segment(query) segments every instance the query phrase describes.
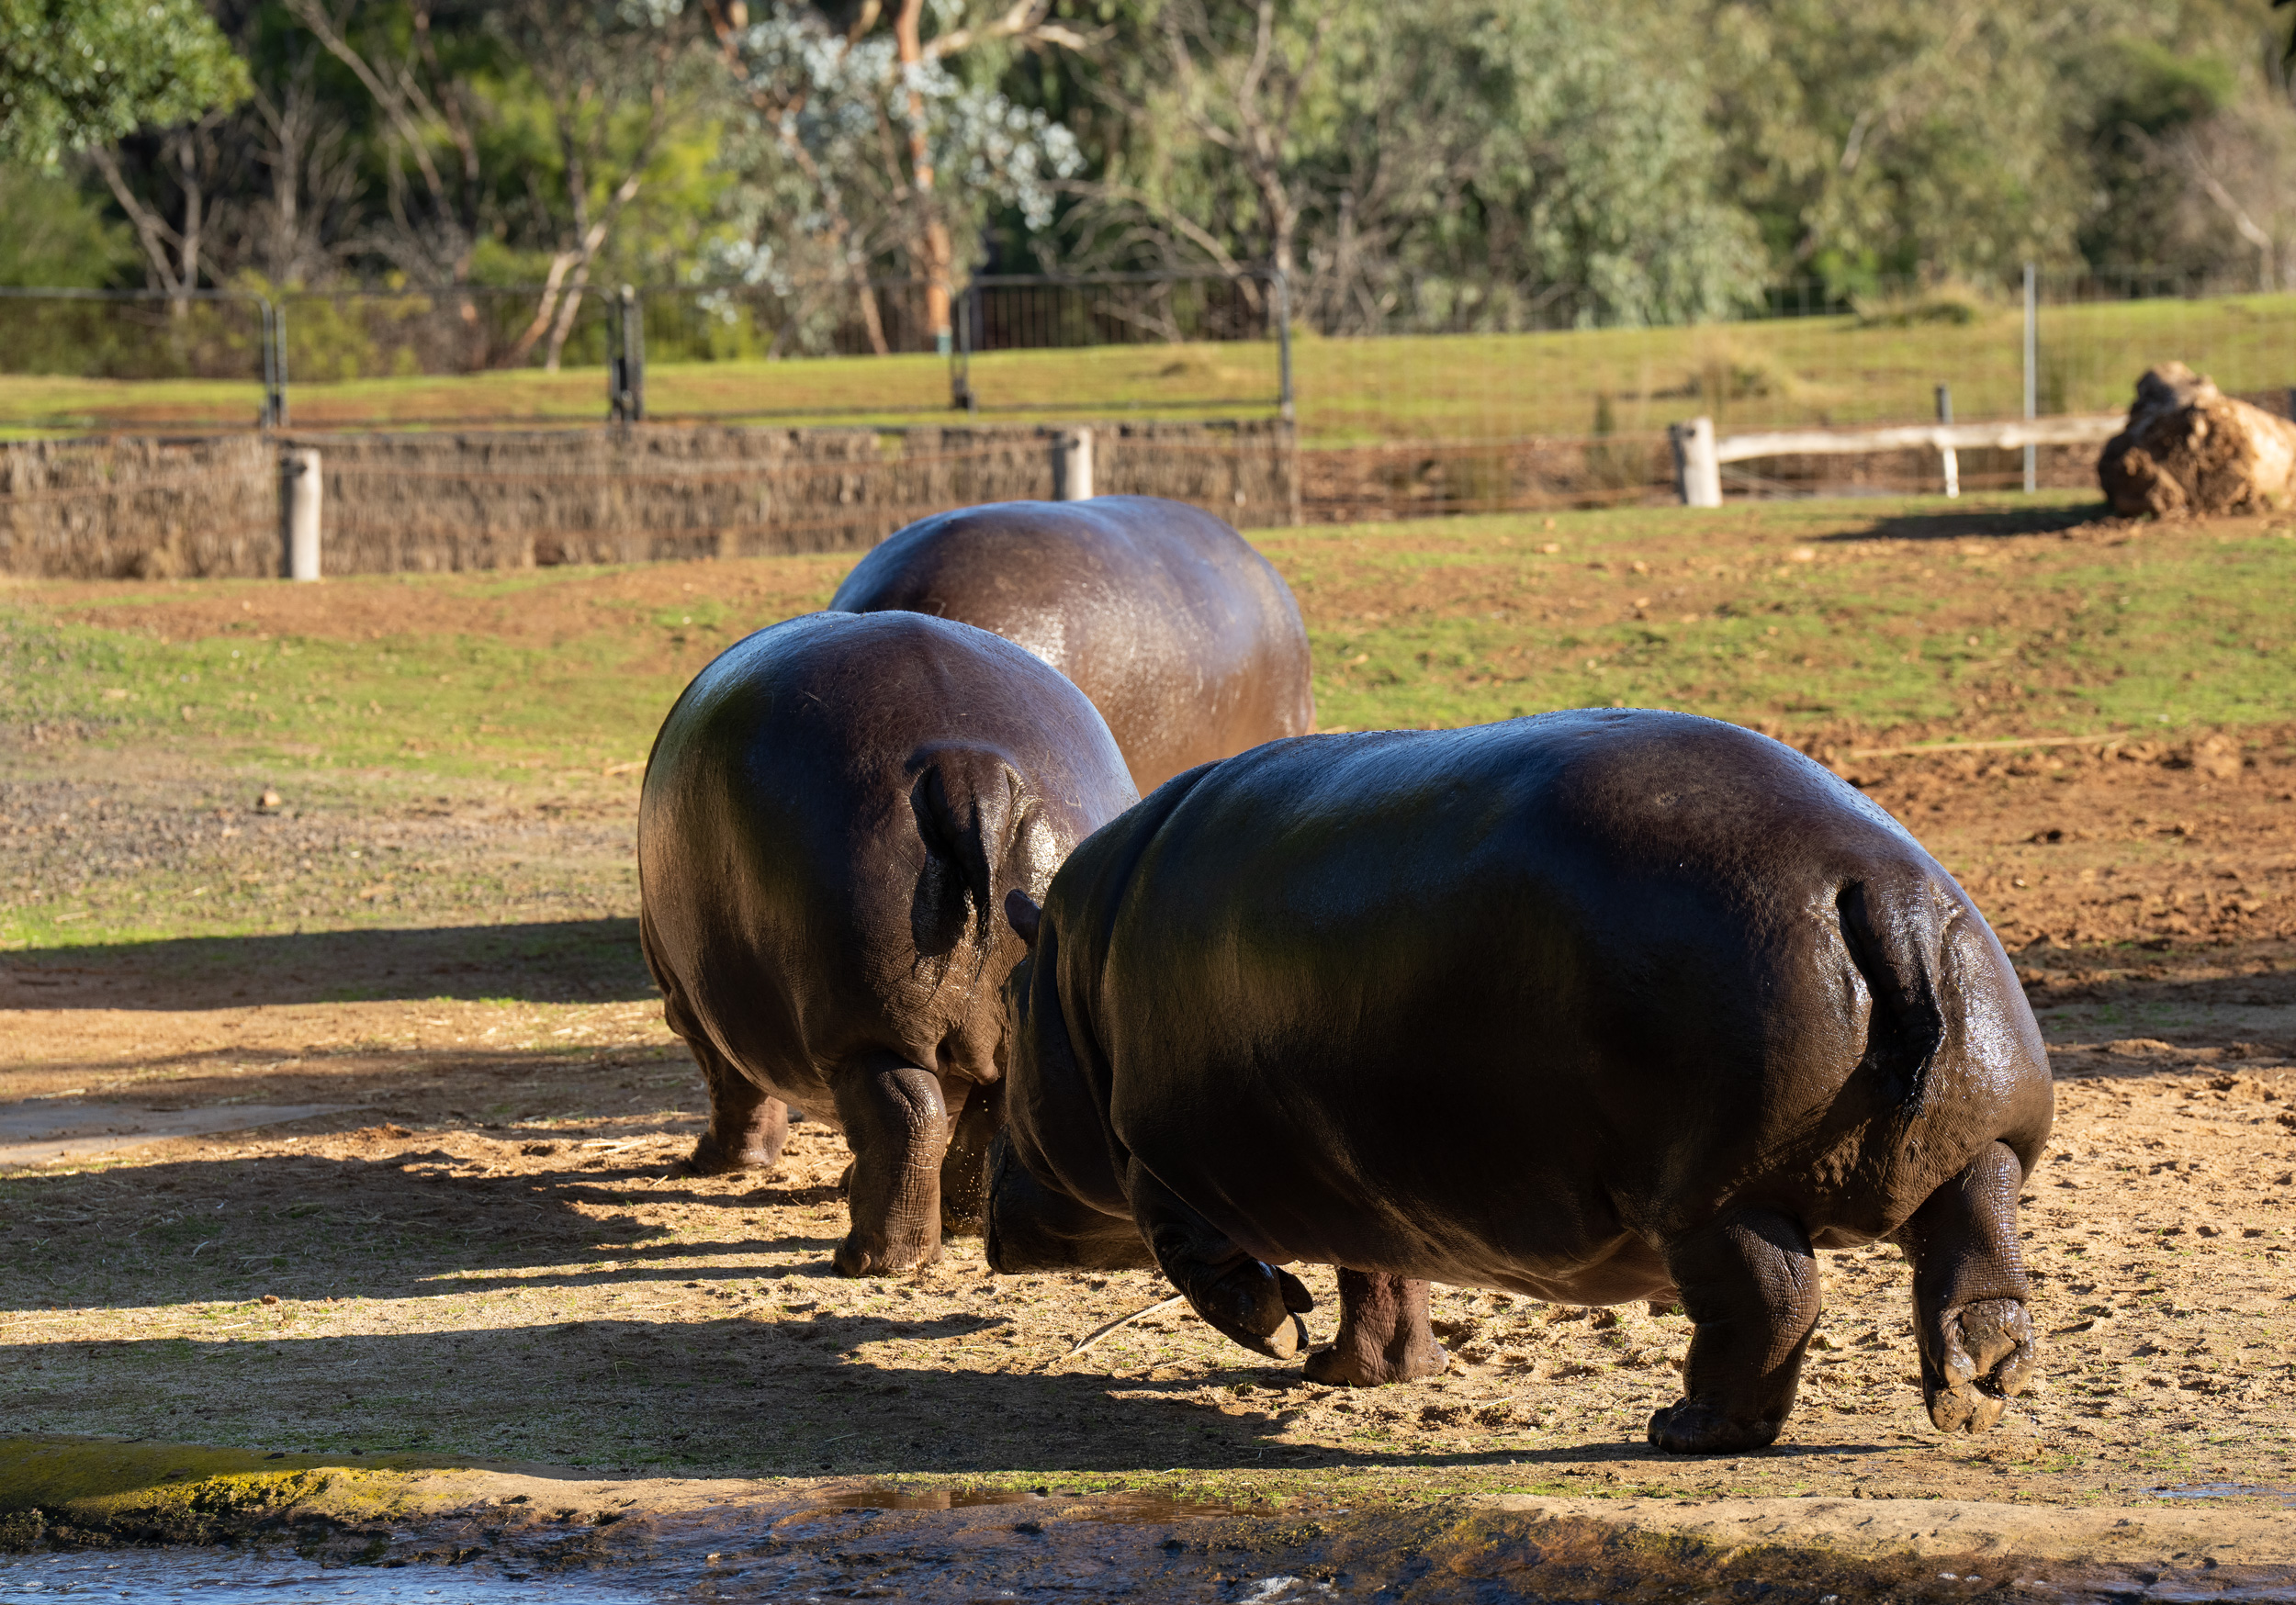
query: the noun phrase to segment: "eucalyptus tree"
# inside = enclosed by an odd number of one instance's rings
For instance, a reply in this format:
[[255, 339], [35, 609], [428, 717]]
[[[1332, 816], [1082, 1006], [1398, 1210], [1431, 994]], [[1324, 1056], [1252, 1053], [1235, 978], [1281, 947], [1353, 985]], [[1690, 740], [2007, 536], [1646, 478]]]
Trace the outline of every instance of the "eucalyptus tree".
[[874, 0], [836, 10], [804, 4], [771, 4], [754, 16], [738, 1], [716, 10], [711, 12], [720, 51], [748, 107], [726, 151], [739, 181], [733, 196], [735, 236], [716, 250], [715, 270], [792, 292], [835, 278], [849, 286], [875, 350], [889, 349], [869, 280], [888, 272], [924, 282], [928, 329], [946, 342], [950, 295], [991, 208], [1015, 207], [1032, 229], [1051, 222], [1054, 182], [1080, 166], [1074, 136], [1041, 111], [1016, 105], [995, 83], [1017, 51], [1078, 50], [1086, 36], [1048, 17], [1049, 0], [1012, 0], [1006, 5], [900, 0], [890, 15]]

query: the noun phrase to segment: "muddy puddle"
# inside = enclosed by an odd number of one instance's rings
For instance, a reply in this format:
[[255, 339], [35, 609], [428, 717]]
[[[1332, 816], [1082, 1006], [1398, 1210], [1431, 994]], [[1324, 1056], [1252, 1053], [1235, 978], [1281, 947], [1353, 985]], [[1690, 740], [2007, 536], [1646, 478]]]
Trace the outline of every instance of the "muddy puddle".
[[674, 1601], [774, 1601], [800, 1605], [882, 1599], [944, 1605], [1085, 1600], [1274, 1605], [1345, 1599], [1400, 1605], [1428, 1602], [1763, 1600], [1770, 1605], [1863, 1605], [1863, 1601], [2037, 1600], [2085, 1605], [2143, 1600], [2239, 1602], [2296, 1599], [2296, 1567], [2086, 1566], [2016, 1559], [1869, 1558], [1775, 1545], [1720, 1547], [1589, 1521], [1530, 1521], [1458, 1507], [1367, 1509], [1179, 1502], [1150, 1494], [1066, 1495], [1057, 1490], [919, 1489], [864, 1485], [817, 1492], [795, 1502], [737, 1503], [675, 1514], [558, 1512], [555, 1517], [489, 1506], [422, 1526], [306, 1532], [234, 1549], [129, 1548], [0, 1557], [0, 1605], [34, 1605], [62, 1599], [348, 1605], [448, 1605], [562, 1600], [568, 1605], [662, 1605]]

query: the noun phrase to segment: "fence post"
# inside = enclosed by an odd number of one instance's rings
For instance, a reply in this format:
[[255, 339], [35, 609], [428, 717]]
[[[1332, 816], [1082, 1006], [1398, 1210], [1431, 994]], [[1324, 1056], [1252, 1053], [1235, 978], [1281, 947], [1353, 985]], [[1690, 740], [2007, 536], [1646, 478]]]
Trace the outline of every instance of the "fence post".
[[1279, 355], [1279, 392], [1277, 401], [1279, 417], [1288, 422], [1295, 420], [1295, 405], [1288, 275], [1278, 269], [1271, 272], [1277, 327]]
[[1669, 435], [1674, 456], [1678, 494], [1683, 505], [1694, 507], [1719, 507], [1723, 504], [1716, 439], [1711, 417], [1700, 416], [1686, 422], [1669, 425]]
[[978, 283], [971, 283], [962, 296], [955, 298], [952, 307], [955, 345], [951, 357], [951, 409], [971, 414], [977, 412], [977, 399], [970, 384], [970, 363], [980, 290]]
[[298, 448], [283, 451], [279, 457], [281, 524], [287, 578], [298, 581], [315, 581], [321, 578], [321, 537], [322, 501], [321, 454], [317, 449]]
[[[1947, 499], [1958, 499], [1959, 490], [1957, 449], [1949, 443], [1940, 447], [1943, 483], [1943, 493]], [[1950, 388], [1947, 385], [1940, 385], [1935, 387], [1937, 420], [1941, 425], [1950, 426], [1953, 422]]]
[[286, 428], [288, 422], [288, 387], [287, 324], [287, 299], [283, 297], [273, 311], [272, 325], [275, 351], [271, 367], [272, 390], [267, 398], [266, 410], [273, 429]]
[[[2023, 266], [2023, 303], [2024, 318], [2023, 339], [2023, 417], [2029, 421], [2037, 417], [2037, 287], [2035, 264], [2028, 261]], [[2037, 444], [2029, 442], [2023, 448], [2023, 488], [2028, 494], [2037, 490]]]
[[643, 310], [633, 286], [625, 284], [615, 297], [609, 298], [609, 421], [629, 423], [642, 421], [644, 413], [644, 355]]
[[1295, 527], [1301, 523], [1302, 486], [1297, 422], [1293, 421], [1280, 421], [1279, 425], [1279, 445], [1284, 456], [1284, 471], [1288, 525]]
[[1059, 432], [1054, 438], [1054, 500], [1065, 501], [1090, 499], [1094, 496], [1093, 451], [1093, 432], [1088, 427]]

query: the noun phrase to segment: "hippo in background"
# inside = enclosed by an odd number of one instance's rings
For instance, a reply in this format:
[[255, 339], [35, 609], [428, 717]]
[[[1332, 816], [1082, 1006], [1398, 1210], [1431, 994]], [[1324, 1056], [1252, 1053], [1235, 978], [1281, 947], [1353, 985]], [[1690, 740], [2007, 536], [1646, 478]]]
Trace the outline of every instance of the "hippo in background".
[[1031, 654], [974, 626], [912, 613], [819, 613], [790, 620], [740, 640], [702, 671], [677, 700], [656, 739], [644, 779], [638, 822], [642, 946], [672, 1030], [691, 1047], [710, 1087], [711, 1121], [694, 1153], [702, 1171], [775, 1163], [787, 1131], [787, 1100], [840, 1128], [852, 1150], [850, 1229], [834, 1259], [846, 1275], [905, 1272], [937, 1256], [941, 1230], [977, 1229], [986, 1146], [1001, 1122], [1002, 982], [1024, 950], [999, 914], [1008, 892], [1040, 894], [1073, 845], [1136, 800], [1121, 756], [1097, 712], [1075, 686]]
[[895, 533], [857, 564], [828, 604], [833, 611], [863, 613], [896, 609], [961, 620], [1027, 647], [1077, 685], [1106, 720], [1142, 795], [1182, 769], [1313, 729], [1310, 650], [1296, 600], [1273, 567], [1225, 522], [1185, 503], [1154, 497], [1106, 496], [1077, 502], [989, 503], [926, 518]]
[[1426, 1321], [1427, 1282], [1504, 1289], [1557, 1303], [1680, 1302], [1695, 1325], [1680, 1400], [1652, 1416], [1649, 1441], [1669, 1451], [1733, 1452], [1771, 1442], [1788, 1413], [1821, 1296], [1814, 1251], [1894, 1239], [1909, 1256], [1924, 1397], [1940, 1429], [1986, 1430], [2034, 1374], [2034, 1343], [2015, 1206], [2050, 1132], [2054, 1099], [2043, 1044], [2007, 956], [1963, 891], [1898, 824], [1832, 775], [1784, 746], [1731, 725], [1673, 713], [1570, 712], [1473, 729], [1316, 736], [1274, 744], [1176, 779], [1078, 847], [1043, 901], [1010, 894], [1007, 915], [1031, 949], [1008, 983], [1007, 1127], [992, 1161], [986, 1248], [996, 1272], [1158, 1264], [1208, 1323], [1255, 1352], [1286, 1359], [1304, 1346], [1308, 1293], [1281, 1265], [1301, 1260], [1341, 1268], [1338, 1341], [1308, 1360], [1311, 1380], [1367, 1385], [1431, 1375], [1446, 1361]]

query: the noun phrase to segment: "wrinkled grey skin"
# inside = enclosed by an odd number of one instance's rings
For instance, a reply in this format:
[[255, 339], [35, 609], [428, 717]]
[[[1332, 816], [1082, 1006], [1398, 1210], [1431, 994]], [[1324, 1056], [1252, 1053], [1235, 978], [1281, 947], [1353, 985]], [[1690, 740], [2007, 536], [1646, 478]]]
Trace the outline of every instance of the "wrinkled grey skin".
[[849, 1275], [906, 1272], [938, 1256], [941, 1231], [977, 1229], [986, 1145], [1001, 1120], [1002, 982], [1023, 950], [997, 912], [1010, 891], [1041, 892], [1073, 844], [1135, 800], [1120, 755], [1099, 716], [1075, 686], [1027, 652], [973, 626], [917, 615], [819, 613], [788, 621], [739, 641], [698, 675], [669, 713], [650, 756], [640, 804], [641, 941], [671, 1029], [690, 1046], [708, 1080], [713, 1116], [693, 1161], [703, 1171], [774, 1163], [786, 1133], [788, 1101], [841, 1128], [851, 1150], [850, 1229], [835, 1252], [836, 1268]]
[[1009, 896], [1007, 915], [1032, 948], [1009, 982], [1008, 1128], [992, 1162], [987, 1256], [998, 1272], [1157, 1263], [1210, 1324], [1255, 1351], [1285, 1358], [1305, 1344], [1306, 1290], [1279, 1265], [1300, 1260], [1342, 1267], [1342, 1331], [1310, 1375], [1356, 1385], [1428, 1375], [1444, 1363], [1425, 1319], [1425, 1282], [1495, 1287], [1559, 1303], [1680, 1302], [1696, 1324], [1680, 1400], [1651, 1418], [1649, 1440], [1669, 1451], [1735, 1451], [1771, 1442], [1787, 1415], [1820, 1300], [1815, 1251], [1893, 1239], [1908, 1253], [1925, 1397], [1941, 1430], [1986, 1430], [2033, 1375], [2034, 1344], [2017, 1225], [2018, 1187], [2047, 1140], [2054, 1105], [2044, 1049], [2012, 968], [1975, 906], [1908, 832], [1841, 781], [1785, 746], [1730, 725], [1675, 713], [1599, 710], [1457, 731], [1326, 735], [1277, 743], [1176, 779], [1077, 847], [1042, 904]]
[[1142, 795], [1180, 770], [1314, 728], [1310, 652], [1298, 606], [1281, 578], [1230, 525], [1187, 504], [1152, 497], [1107, 496], [1078, 502], [997, 502], [935, 515], [895, 533], [857, 565], [831, 600], [831, 609], [860, 613], [896, 609], [962, 620], [1021, 645], [1060, 670], [1085, 692], [1107, 721]]

